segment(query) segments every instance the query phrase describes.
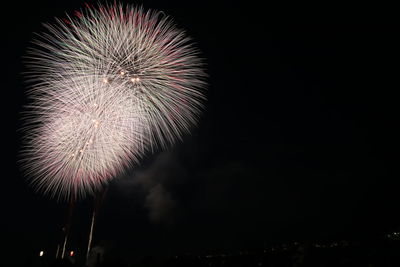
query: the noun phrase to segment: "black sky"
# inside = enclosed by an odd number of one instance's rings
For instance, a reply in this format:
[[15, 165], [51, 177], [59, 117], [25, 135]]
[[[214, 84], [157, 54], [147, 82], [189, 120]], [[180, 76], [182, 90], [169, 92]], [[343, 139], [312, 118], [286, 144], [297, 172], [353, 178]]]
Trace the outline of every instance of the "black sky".
[[[373, 9], [366, 13], [364, 9], [346, 12], [344, 7], [334, 11], [330, 7], [319, 9], [265, 7], [249, 2], [239, 4], [206, 2], [144, 1], [144, 7], [161, 10], [170, 15], [195, 41], [207, 63], [208, 84], [206, 109], [198, 126], [193, 133], [171, 149], [147, 156], [142, 165], [111, 183], [102, 207], [95, 239], [96, 244], [102, 241], [117, 258], [208, 249], [232, 249], [288, 240], [307, 240], [369, 237], [400, 227], [399, 205], [398, 138], [398, 38], [399, 25], [394, 23], [391, 16]], [[2, 200], [1, 225], [3, 242], [9, 249], [8, 257], [22, 259], [43, 249], [55, 249], [66, 209], [65, 205], [35, 194], [24, 180], [16, 162], [19, 146], [20, 113], [25, 102], [22, 58], [35, 32], [43, 31], [42, 23], [80, 9], [85, 1], [34, 1], [30, 4], [16, 4], [3, 10], [2, 45], [3, 148]], [[85, 243], [92, 203], [90, 199], [80, 203], [74, 215], [74, 244]]]

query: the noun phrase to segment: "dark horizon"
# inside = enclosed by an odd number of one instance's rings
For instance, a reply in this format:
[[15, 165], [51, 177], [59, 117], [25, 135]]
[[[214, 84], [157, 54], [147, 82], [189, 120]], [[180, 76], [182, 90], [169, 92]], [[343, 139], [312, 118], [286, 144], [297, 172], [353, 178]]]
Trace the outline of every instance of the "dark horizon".
[[[159, 1], [142, 1], [144, 8], [164, 11], [192, 37], [205, 60], [208, 77], [207, 100], [204, 112], [196, 128], [170, 149], [147, 155], [141, 165], [111, 182], [101, 208], [93, 244], [105, 244], [114, 257], [124, 258], [216, 249], [234, 249], [293, 241], [303, 241], [375, 238], [400, 228], [399, 204], [400, 200], [397, 162], [398, 112], [396, 93], [399, 84], [395, 67], [398, 59], [398, 24], [393, 23], [389, 14], [383, 19], [379, 16], [365, 16], [351, 13], [342, 21], [333, 10], [331, 14], [320, 13], [315, 19], [308, 16], [307, 7], [289, 14], [273, 6], [265, 7], [252, 2], [245, 5]], [[26, 102], [23, 59], [34, 33], [44, 31], [42, 23], [54, 21], [54, 17], [62, 17], [84, 7], [84, 1], [68, 1], [61, 3], [49, 1], [36, 1], [19, 7], [15, 6], [3, 11], [14, 13], [12, 19], [2, 23], [3, 33], [2, 38], [5, 80], [2, 87], [7, 94], [3, 102], [7, 153], [5, 157], [2, 192], [2, 239], [7, 249], [6, 257], [20, 262], [42, 250], [55, 248], [60, 239], [67, 205], [35, 193], [25, 180], [17, 163], [21, 137], [21, 113]], [[77, 203], [71, 230], [74, 244], [85, 244], [93, 205], [92, 198]]]

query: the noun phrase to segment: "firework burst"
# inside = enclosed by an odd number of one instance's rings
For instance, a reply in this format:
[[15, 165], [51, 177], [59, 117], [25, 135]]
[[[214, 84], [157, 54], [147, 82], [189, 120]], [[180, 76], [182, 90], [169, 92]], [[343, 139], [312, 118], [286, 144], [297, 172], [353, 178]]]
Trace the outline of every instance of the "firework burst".
[[204, 74], [198, 54], [183, 31], [176, 28], [171, 20], [160, 12], [148, 11], [130, 6], [115, 5], [89, 8], [77, 13], [77, 17], [58, 21], [53, 25], [46, 25], [47, 33], [41, 34], [35, 42], [36, 47], [30, 50], [27, 62], [29, 69], [27, 76], [30, 86], [29, 95], [32, 100], [25, 117], [25, 143], [22, 154], [24, 159], [23, 165], [35, 187], [44, 193], [63, 198], [82, 196], [95, 191], [114, 177], [130, 164], [138, 161], [145, 151], [151, 150], [158, 145], [164, 147], [174, 143], [196, 123], [203, 101]]

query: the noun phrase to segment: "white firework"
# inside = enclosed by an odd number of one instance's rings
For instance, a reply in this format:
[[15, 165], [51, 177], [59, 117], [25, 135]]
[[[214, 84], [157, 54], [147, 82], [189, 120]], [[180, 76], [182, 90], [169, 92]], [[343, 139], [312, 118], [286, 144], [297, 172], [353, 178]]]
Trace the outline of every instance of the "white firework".
[[164, 147], [174, 143], [196, 123], [203, 102], [204, 74], [198, 54], [183, 31], [176, 28], [170, 19], [160, 12], [148, 11], [130, 6], [115, 5], [111, 6], [100, 6], [96, 9], [90, 8], [78, 13], [78, 18], [58, 21], [55, 25], [46, 25], [48, 32], [40, 35], [40, 39], [35, 41], [37, 47], [31, 50], [28, 60], [31, 104], [26, 115], [26, 140], [23, 150], [24, 164], [34, 186], [45, 193], [63, 198], [82, 196], [97, 190], [123, 170], [127, 166], [138, 161], [146, 150], [151, 150], [158, 144]]

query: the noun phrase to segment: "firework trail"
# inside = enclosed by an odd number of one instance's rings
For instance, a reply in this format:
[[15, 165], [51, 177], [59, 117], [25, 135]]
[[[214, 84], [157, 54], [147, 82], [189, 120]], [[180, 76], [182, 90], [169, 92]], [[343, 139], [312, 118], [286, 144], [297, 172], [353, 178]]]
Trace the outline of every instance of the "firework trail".
[[205, 84], [202, 62], [197, 52], [184, 32], [176, 28], [171, 19], [159, 12], [148, 11], [130, 6], [114, 5], [87, 9], [76, 13], [76, 17], [57, 21], [54, 25], [46, 24], [47, 32], [39, 35], [27, 58], [28, 72], [27, 77], [30, 87], [28, 94], [31, 100], [25, 116], [25, 140], [22, 152], [23, 166], [36, 189], [53, 197], [66, 198], [79, 197], [96, 191], [130, 165], [136, 163], [146, 151], [151, 151], [158, 146], [165, 147], [172, 144], [196, 124], [204, 100], [203, 89]]

